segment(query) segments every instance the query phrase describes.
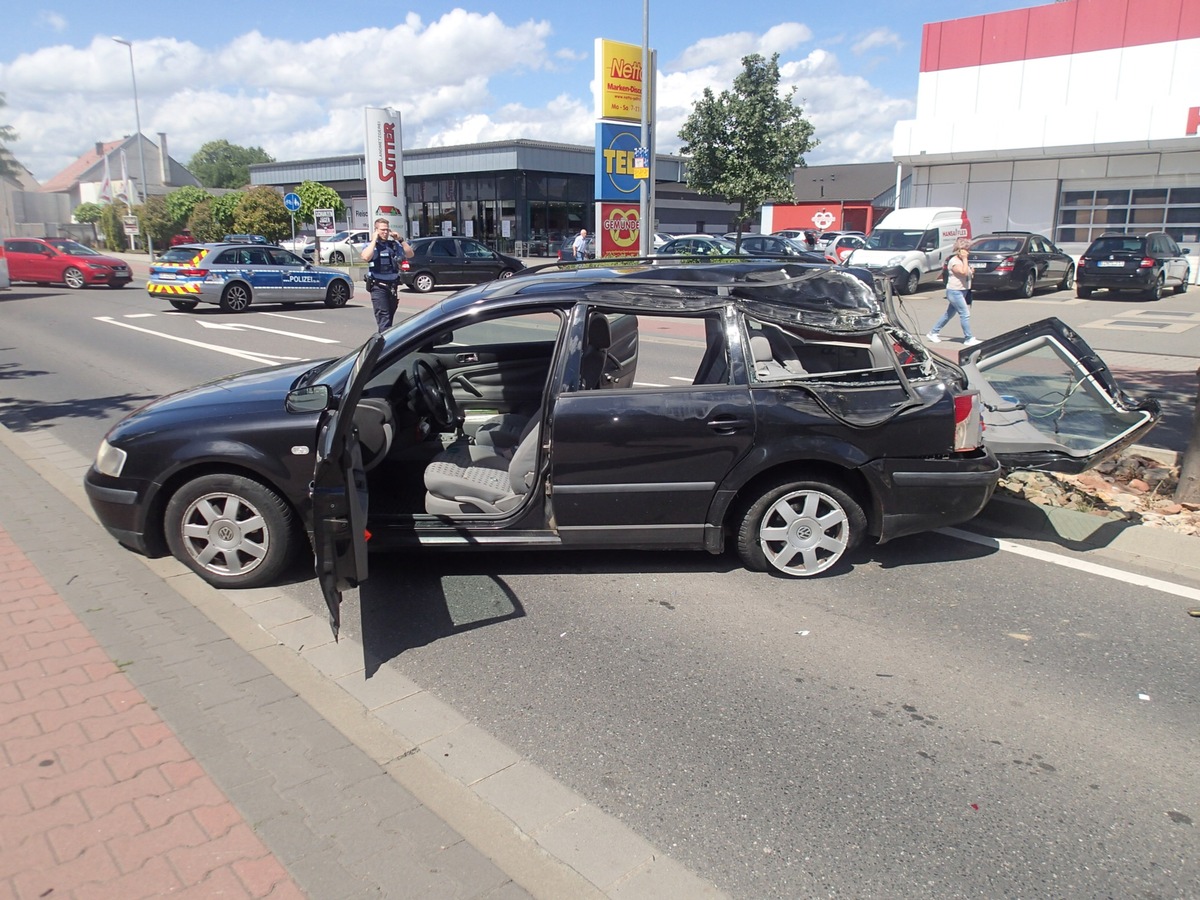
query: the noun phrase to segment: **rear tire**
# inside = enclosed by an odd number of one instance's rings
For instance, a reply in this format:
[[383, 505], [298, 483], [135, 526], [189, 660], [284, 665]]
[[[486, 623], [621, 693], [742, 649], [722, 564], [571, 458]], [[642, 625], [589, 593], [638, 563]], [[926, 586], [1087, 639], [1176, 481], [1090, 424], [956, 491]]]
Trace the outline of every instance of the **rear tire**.
[[1036, 286], [1036, 270], [1031, 268], [1027, 273], [1018, 291], [1019, 296], [1025, 299], [1032, 298], [1035, 292]]
[[1148, 289], [1144, 296], [1147, 301], [1156, 301], [1161, 300], [1165, 287], [1165, 275], [1160, 275], [1154, 282], [1152, 286]]
[[349, 288], [345, 282], [338, 280], [330, 283], [324, 301], [324, 305], [329, 308], [340, 308], [346, 305], [349, 299]]
[[840, 485], [820, 480], [796, 480], [786, 477], [769, 484], [742, 512], [737, 533], [738, 554], [746, 568], [791, 577], [809, 577], [823, 573], [832, 568], [860, 543], [866, 532], [866, 517], [860, 504]]
[[420, 272], [411, 279], [411, 283], [412, 289], [419, 293], [427, 293], [433, 290], [435, 284], [435, 280], [432, 274], [425, 272]]
[[182, 311], [191, 311], [198, 305], [198, 301], [181, 300], [173, 299], [169, 299], [170, 305], [176, 309]]
[[1093, 288], [1076, 285], [1076, 294], [1078, 298], [1087, 299], [1093, 295]]
[[242, 476], [229, 474], [209, 474], [197, 478], [181, 487], [167, 504], [164, 520], [165, 535], [172, 554], [211, 585], [226, 588], [247, 588], [263, 586], [276, 580], [290, 561], [298, 542], [295, 516], [289, 506], [277, 493], [258, 482]]
[[245, 311], [251, 303], [251, 292], [247, 285], [240, 283], [235, 283], [227, 286], [221, 296], [219, 304], [221, 309], [226, 312], [240, 313]]

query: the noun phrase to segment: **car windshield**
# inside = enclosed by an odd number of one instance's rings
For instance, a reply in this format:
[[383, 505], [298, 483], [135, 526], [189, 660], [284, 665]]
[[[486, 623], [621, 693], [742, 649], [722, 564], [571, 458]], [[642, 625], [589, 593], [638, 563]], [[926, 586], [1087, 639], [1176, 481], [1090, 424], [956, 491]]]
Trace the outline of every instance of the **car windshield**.
[[325, 239], [327, 243], [330, 242], [335, 242], [344, 241], [349, 236], [349, 232], [345, 231], [340, 231], [330, 237]]
[[925, 231], [918, 230], [876, 229], [868, 237], [863, 248], [869, 250], [892, 250], [907, 251], [916, 249]]
[[48, 242], [61, 252], [76, 256], [100, 256], [101, 254], [94, 250], [82, 244], [72, 240], [63, 240], [49, 240]]

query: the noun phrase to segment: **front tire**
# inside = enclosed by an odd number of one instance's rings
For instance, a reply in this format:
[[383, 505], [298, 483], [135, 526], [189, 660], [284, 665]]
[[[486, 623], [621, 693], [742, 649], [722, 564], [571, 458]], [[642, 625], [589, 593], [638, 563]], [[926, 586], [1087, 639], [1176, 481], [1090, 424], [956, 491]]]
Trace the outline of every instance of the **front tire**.
[[346, 283], [339, 280], [330, 283], [324, 301], [324, 305], [329, 308], [340, 308], [345, 306], [349, 299], [349, 289]]
[[901, 293], [907, 295], [911, 295], [916, 293], [919, 287], [920, 281], [920, 273], [916, 270], [909, 272], [902, 285]]
[[72, 266], [64, 270], [63, 275], [64, 282], [68, 288], [75, 289], [80, 289], [84, 287], [86, 283], [85, 278], [81, 270]]
[[247, 588], [263, 586], [276, 580], [289, 562], [297, 546], [297, 530], [295, 517], [287, 503], [276, 493], [258, 482], [242, 476], [226, 474], [210, 474], [194, 479], [175, 492], [166, 508], [164, 526], [168, 546], [175, 557], [212, 585], [224, 588]]
[[198, 301], [183, 300], [173, 299], [169, 299], [170, 305], [177, 310], [184, 311], [192, 311], [198, 305]]
[[504, 269], [499, 272], [498, 277], [499, 280], [507, 279], [512, 277], [516, 274], [514, 270], [508, 269]]
[[419, 293], [427, 293], [433, 290], [435, 284], [435, 280], [431, 273], [421, 272], [412, 278], [411, 283], [412, 289]]
[[219, 304], [221, 309], [226, 312], [240, 313], [245, 311], [251, 303], [251, 294], [250, 289], [247, 285], [240, 283], [235, 283], [227, 286], [221, 296]]
[[339, 265], [345, 263], [345, 255], [340, 251], [334, 251], [330, 254], [329, 263]]
[[866, 517], [860, 504], [841, 486], [820, 480], [796, 480], [784, 478], [769, 485], [743, 512], [737, 531], [737, 549], [743, 564], [754, 571], [770, 570], [776, 574], [793, 577], [809, 577], [823, 573], [833, 567], [859, 544], [866, 532]]
[[1063, 278], [1058, 287], [1059, 290], [1071, 290], [1074, 286], [1074, 269], [1072, 266], [1068, 266]]
[[1188, 290], [1190, 279], [1190, 267], [1185, 273], [1183, 279], [1180, 284], [1174, 288], [1174, 294], [1183, 294]]

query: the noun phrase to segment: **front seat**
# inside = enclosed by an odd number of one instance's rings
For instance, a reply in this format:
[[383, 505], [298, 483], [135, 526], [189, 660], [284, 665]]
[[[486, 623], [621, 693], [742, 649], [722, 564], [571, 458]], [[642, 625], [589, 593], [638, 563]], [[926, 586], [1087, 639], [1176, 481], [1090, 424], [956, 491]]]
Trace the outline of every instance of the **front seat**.
[[[586, 332], [586, 341], [580, 361], [580, 388], [586, 390], [614, 387], [615, 382], [613, 372], [620, 367], [609, 353], [611, 345], [611, 329], [607, 318], [599, 312], [592, 312], [589, 316]], [[505, 453], [516, 446], [527, 433], [530, 418], [519, 414], [509, 413], [495, 416], [480, 424], [474, 435], [476, 445], [494, 448], [498, 453]]]
[[462, 465], [466, 460], [434, 460], [426, 468], [423, 476], [427, 490], [425, 504], [427, 513], [437, 515], [465, 515], [485, 513], [495, 514], [509, 512], [521, 504], [536, 480], [536, 470], [540, 436], [540, 419], [535, 418], [509, 460], [499, 455], [472, 460], [469, 465]]

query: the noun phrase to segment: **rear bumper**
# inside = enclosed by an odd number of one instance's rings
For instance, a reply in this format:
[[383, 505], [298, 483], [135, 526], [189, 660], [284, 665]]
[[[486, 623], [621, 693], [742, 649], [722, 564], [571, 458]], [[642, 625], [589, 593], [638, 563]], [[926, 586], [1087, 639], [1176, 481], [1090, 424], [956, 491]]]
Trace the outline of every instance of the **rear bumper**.
[[1121, 290], [1136, 290], [1148, 288], [1158, 276], [1158, 272], [1151, 268], [1145, 268], [1132, 271], [1111, 272], [1089, 269], [1077, 272], [1076, 277], [1076, 285], [1091, 288]]
[[879, 499], [875, 519], [878, 542], [883, 543], [898, 537], [965, 522], [976, 516], [990, 500], [1001, 474], [1000, 464], [992, 452], [982, 449], [972, 454], [945, 459], [887, 459], [874, 461], [862, 470], [876, 487], [874, 494]]

